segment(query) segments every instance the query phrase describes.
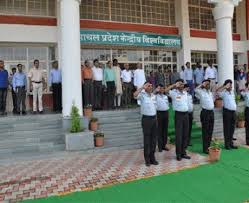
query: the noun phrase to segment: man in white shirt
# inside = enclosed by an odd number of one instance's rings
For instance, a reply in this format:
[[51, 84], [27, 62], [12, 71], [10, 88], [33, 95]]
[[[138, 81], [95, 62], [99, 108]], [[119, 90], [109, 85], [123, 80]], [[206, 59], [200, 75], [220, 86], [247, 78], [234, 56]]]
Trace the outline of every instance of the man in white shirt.
[[181, 68], [180, 75], [180, 79], [184, 80], [184, 74], [185, 66], [182, 66]]
[[187, 85], [188, 85], [189, 89], [190, 96], [191, 94], [193, 97], [193, 89], [194, 81], [193, 83], [194, 77], [193, 70], [190, 65], [190, 62], [187, 62], [186, 65], [184, 72], [184, 80]]
[[102, 100], [102, 92], [103, 88], [102, 87], [103, 73], [103, 69], [100, 67], [98, 59], [96, 59], [92, 62], [94, 62], [94, 65], [92, 69], [93, 74], [93, 78], [94, 94], [94, 102], [93, 100], [94, 109], [98, 110], [102, 108], [102, 104], [101, 106]]
[[190, 89], [187, 83], [186, 85], [185, 83], [184, 88], [187, 93], [188, 99], [188, 108], [189, 126], [188, 137], [187, 142], [188, 146], [192, 146], [191, 141], [192, 126], [193, 122], [193, 99], [191, 94], [190, 93]]
[[137, 64], [137, 68], [134, 72], [134, 85], [136, 88], [137, 89], [142, 88], [140, 87], [144, 87], [143, 86], [146, 81], [145, 73], [142, 67], [142, 64], [140, 63]]
[[129, 65], [130, 64], [126, 63], [125, 62], [124, 67], [126, 69], [122, 70], [121, 75], [122, 84], [123, 90], [123, 105], [126, 106], [130, 105], [131, 104], [132, 88], [132, 82], [131, 84], [132, 78], [132, 73], [129, 69]]
[[208, 61], [208, 65], [210, 65], [206, 68], [205, 72], [205, 76], [204, 79], [206, 80], [210, 80], [210, 89], [213, 94], [216, 92], [216, 85], [218, 82], [218, 78], [217, 69], [213, 66], [211, 61]]

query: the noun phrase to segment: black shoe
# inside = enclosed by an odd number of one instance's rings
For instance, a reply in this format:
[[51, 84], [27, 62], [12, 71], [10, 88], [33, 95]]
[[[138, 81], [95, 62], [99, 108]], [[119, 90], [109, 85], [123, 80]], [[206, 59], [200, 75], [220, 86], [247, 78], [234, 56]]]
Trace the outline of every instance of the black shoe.
[[238, 139], [236, 138], [231, 139], [235, 141]]
[[32, 114], [35, 114], [33, 115], [37, 114], [37, 111], [33, 111]]
[[147, 162], [144, 164], [148, 167], [150, 167], [151, 164]]
[[187, 155], [182, 155], [181, 157], [184, 159], [191, 159], [191, 157]]
[[190, 142], [188, 145], [189, 146], [193, 146]]
[[43, 114], [43, 111], [39, 111], [39, 114]]
[[161, 150], [168, 151], [169, 151], [169, 148], [165, 147]]
[[179, 155], [177, 155], [177, 159], [176, 157], [177, 161], [181, 161], [182, 159], [183, 158]]
[[232, 144], [231, 149], [238, 149], [238, 147], [233, 145]]
[[163, 150], [161, 149], [159, 149], [160, 154]]
[[159, 163], [159, 162], [155, 160], [150, 162], [152, 165], [158, 165]]
[[226, 150], [231, 150], [231, 148], [229, 147], [225, 147]]
[[27, 114], [26, 111], [22, 111], [22, 115], [26, 115]]

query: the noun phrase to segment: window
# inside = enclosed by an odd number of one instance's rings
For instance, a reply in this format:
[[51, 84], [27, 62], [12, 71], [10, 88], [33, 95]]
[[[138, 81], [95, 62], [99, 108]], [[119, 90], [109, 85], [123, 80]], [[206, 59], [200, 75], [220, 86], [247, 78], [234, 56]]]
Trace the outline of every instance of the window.
[[21, 15], [40, 16], [55, 16], [56, 0], [1, 0], [0, 3], [0, 14], [4, 14]]
[[175, 26], [175, 4], [174, 0], [97, 0], [93, 1], [89, 0], [82, 0], [80, 8], [81, 19], [91, 19], [96, 20], [115, 21], [122, 22], [139, 23], [154, 24], [158, 25]]
[[[208, 1], [206, 0], [189, 0], [189, 16], [190, 28], [202, 30], [214, 30], [215, 28], [215, 21], [213, 17], [212, 10], [214, 8], [214, 4], [208, 3]], [[232, 24], [233, 28], [233, 32], [236, 33], [236, 12], [234, 12], [234, 16]]]

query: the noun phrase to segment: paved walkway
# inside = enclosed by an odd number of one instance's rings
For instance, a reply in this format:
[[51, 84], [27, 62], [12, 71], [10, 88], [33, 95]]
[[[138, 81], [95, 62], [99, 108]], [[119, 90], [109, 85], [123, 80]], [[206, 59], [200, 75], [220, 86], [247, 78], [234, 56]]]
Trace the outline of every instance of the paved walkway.
[[73, 153], [65, 157], [59, 157], [43, 160], [24, 161], [0, 166], [0, 202], [15, 202], [27, 199], [40, 198], [56, 195], [63, 195], [72, 192], [79, 191], [90, 190], [110, 185], [127, 182], [139, 179], [177, 171], [183, 169], [196, 167], [196, 166], [207, 163], [207, 157], [191, 153], [192, 160], [183, 160], [179, 162], [175, 160], [175, 150], [172, 145], [170, 152], [157, 153], [156, 156], [160, 164], [157, 166], [145, 167], [143, 157], [143, 150], [135, 150], [112, 152], [100, 154], [84, 155], [77, 153]]

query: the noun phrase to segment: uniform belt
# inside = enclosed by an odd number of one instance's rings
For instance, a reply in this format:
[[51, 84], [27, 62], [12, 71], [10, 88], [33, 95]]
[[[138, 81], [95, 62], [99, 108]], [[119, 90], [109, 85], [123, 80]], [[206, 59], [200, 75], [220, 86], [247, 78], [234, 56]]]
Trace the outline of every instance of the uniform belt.
[[130, 84], [132, 82], [122, 82], [126, 84]]
[[153, 119], [157, 117], [155, 116], [150, 116], [144, 115], [141, 117], [145, 118], [149, 118]]
[[235, 110], [230, 110], [226, 108], [223, 108], [223, 110], [231, 112], [235, 112]]
[[93, 80], [91, 79], [83, 79], [86, 81]]
[[213, 112], [213, 110], [209, 110], [202, 108], [203, 111], [212, 112]]
[[25, 86], [16, 86], [16, 88], [25, 88]]
[[185, 112], [175, 111], [175, 113], [182, 114], [187, 114], [189, 112], [187, 111]]
[[210, 80], [215, 80], [215, 78], [207, 78]]
[[58, 83], [52, 83], [52, 85], [57, 85], [62, 83], [60, 82]]
[[32, 81], [32, 83], [37, 83], [38, 84], [43, 82], [41, 81], [37, 81], [39, 82], [35, 81]]
[[167, 110], [163, 111], [159, 110], [156, 111], [159, 113], [164, 113], [169, 111]]

